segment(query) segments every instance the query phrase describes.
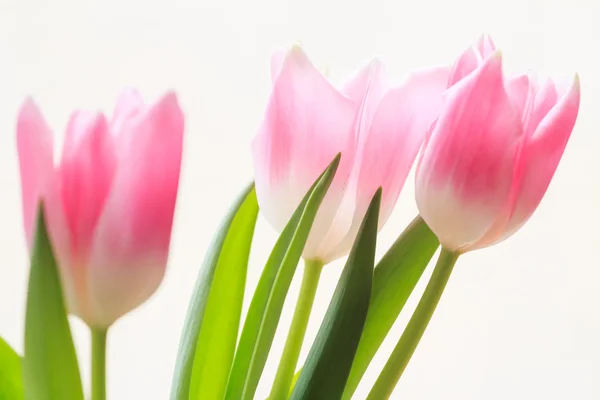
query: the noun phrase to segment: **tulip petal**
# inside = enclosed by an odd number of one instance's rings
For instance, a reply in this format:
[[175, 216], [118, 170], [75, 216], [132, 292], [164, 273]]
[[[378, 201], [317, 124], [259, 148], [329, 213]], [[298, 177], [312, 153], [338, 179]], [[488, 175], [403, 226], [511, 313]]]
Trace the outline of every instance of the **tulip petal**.
[[123, 90], [117, 100], [116, 104], [110, 124], [110, 132], [115, 136], [120, 133], [126, 132], [124, 124], [143, 110], [144, 106], [143, 98], [137, 90], [130, 88]]
[[390, 84], [384, 65], [379, 59], [375, 58], [362, 67], [352, 78], [345, 83], [341, 90], [344, 94], [353, 100], [358, 108], [357, 114], [358, 132], [358, 138], [366, 136], [379, 103], [389, 88]]
[[275, 81], [278, 75], [281, 70], [284, 60], [285, 60], [286, 52], [285, 50], [280, 49], [273, 53], [272, 57], [271, 58], [271, 78], [273, 82]]
[[[515, 208], [506, 232], [500, 240], [504, 240], [513, 234], [528, 220], [540, 203], [552, 179], [574, 127], [578, 113], [580, 101], [580, 89], [579, 78], [576, 76], [567, 92], [560, 98], [556, 104], [540, 122], [525, 147], [521, 162], [522, 170], [521, 182], [515, 204]], [[537, 103], [543, 106], [551, 102], [554, 92], [550, 90], [543, 92], [551, 98], [545, 101], [540, 99]]]
[[[348, 97], [354, 101], [356, 107], [355, 130], [356, 145], [360, 149], [363, 147], [378, 106], [384, 96], [389, 91], [390, 83], [384, 65], [379, 59], [375, 58], [362, 67], [351, 79], [346, 82], [341, 91]], [[354, 165], [360, 165], [362, 151], [357, 151]], [[369, 198], [369, 203], [372, 196], [372, 194]], [[354, 167], [353, 170], [360, 169]]]
[[491, 56], [496, 51], [496, 47], [490, 35], [486, 34], [482, 34], [479, 39], [476, 46], [482, 58], [485, 59]]
[[[369, 131], [381, 100], [387, 92], [389, 87], [389, 81], [383, 63], [377, 59], [373, 59], [358, 71], [342, 88], [342, 92], [355, 101], [357, 108], [355, 121], [356, 143], [357, 151], [355, 155], [354, 164], [342, 199], [326, 234], [322, 238], [317, 251], [322, 261], [329, 262], [347, 254], [353, 244], [366, 211], [375, 192], [379, 186], [376, 181], [369, 184], [367, 188], [362, 188], [359, 182], [366, 141], [370, 135]], [[374, 177], [382, 179], [384, 177]]]
[[69, 245], [70, 237], [66, 222], [59, 190], [59, 179], [53, 164], [53, 136], [36, 104], [29, 98], [24, 103], [19, 114], [17, 125], [17, 143], [21, 175], [24, 222], [24, 226], [29, 247], [31, 250], [35, 226], [35, 220], [41, 199], [46, 210], [47, 226], [54, 251], [60, 261], [60, 269], [62, 284], [70, 311], [77, 314], [76, 287], [75, 280], [68, 272], [70, 265], [69, 257], [70, 253]]
[[489, 35], [483, 34], [478, 40], [475, 46], [473, 46], [464, 51], [454, 65], [450, 74], [448, 83], [448, 87], [453, 85], [468, 75], [484, 62], [484, 60], [493, 55], [496, 50], [494, 43]]
[[352, 204], [354, 219], [343, 240], [336, 247], [331, 258], [336, 258], [346, 253], [352, 245], [372, 196], [381, 185], [383, 190], [379, 224], [380, 228], [384, 225], [391, 213], [427, 132], [427, 128], [437, 116], [440, 110], [442, 99], [442, 94], [446, 89], [450, 69], [446, 67], [434, 67], [413, 71], [402, 84], [388, 91], [379, 103], [364, 142], [359, 147], [360, 162], [356, 164], [356, 177], [350, 181], [356, 183], [356, 201]]
[[[101, 113], [79, 111], [72, 114], [67, 128], [60, 167], [58, 168], [54, 187], [58, 193], [58, 206], [61, 210], [68, 236], [64, 237], [51, 232], [54, 242], [59, 242], [59, 246], [67, 248], [69, 252], [60, 257], [61, 271], [68, 281], [66, 291], [70, 312], [79, 316], [85, 321], [89, 321], [91, 317], [90, 301], [88, 291], [86, 266], [90, 256], [95, 229], [112, 185], [116, 164], [116, 158], [113, 141], [108, 131], [108, 123]], [[57, 216], [49, 215], [52, 230], [59, 226], [56, 220]], [[62, 243], [66, 239], [68, 244]]]
[[16, 130], [17, 136], [17, 143], [21, 180], [23, 211], [23, 220], [27, 241], [31, 249], [38, 206], [43, 193], [53, 175], [53, 136], [45, 121], [41, 112], [32, 99], [28, 97], [21, 107], [18, 118]]
[[80, 259], [72, 261], [76, 264], [85, 265], [90, 252], [95, 229], [112, 185], [116, 164], [116, 157], [113, 140], [108, 131], [108, 124], [104, 116], [98, 113], [80, 111], [73, 114], [67, 128], [62, 157], [58, 172], [61, 197], [67, 224], [71, 235], [70, 248], [74, 257]]
[[542, 120], [556, 104], [558, 100], [558, 94], [554, 82], [549, 79], [538, 91], [535, 96], [535, 100], [529, 116], [525, 123], [525, 129], [528, 134], [533, 134]]
[[131, 124], [129, 135], [133, 140], [121, 144], [127, 147], [119, 152], [118, 165], [112, 190], [98, 224], [94, 243], [88, 280], [91, 296], [96, 307], [95, 323], [108, 324], [146, 300], [156, 289], [162, 279], [166, 266], [180, 173], [184, 126], [183, 115], [174, 93], [169, 93], [147, 110], [139, 114]]
[[446, 84], [450, 71], [448, 67], [442, 67], [426, 68], [413, 72], [401, 86], [390, 91], [382, 101], [379, 107], [369, 135], [368, 141], [365, 146], [364, 154], [370, 158], [364, 160], [361, 166], [360, 184], [366, 192], [373, 192], [377, 189], [372, 185], [376, 177], [383, 189], [382, 208], [380, 224], [383, 224], [391, 212], [426, 135], [429, 127], [439, 115], [442, 105], [442, 95], [446, 88]]
[[458, 60], [457, 60], [453, 66], [448, 79], [447, 86], [450, 87], [458, 82], [473, 72], [478, 66], [482, 64], [483, 60], [481, 55], [476, 48], [470, 47], [462, 53]]
[[504, 207], [511, 189], [513, 168], [522, 132], [522, 126], [519, 113], [515, 109], [504, 88], [500, 55], [496, 54], [486, 60], [480, 68], [447, 91], [443, 110], [429, 138], [417, 169], [416, 192], [417, 203], [423, 218], [445, 246], [451, 250], [462, 250], [482, 237], [492, 225], [498, 214]]
[[380, 102], [365, 142], [360, 151], [362, 159], [357, 169], [359, 170], [355, 217], [348, 234], [338, 247], [337, 254], [342, 254], [351, 246], [370, 200], [379, 186], [383, 188], [379, 227], [383, 226], [389, 217], [398, 198], [405, 181], [426, 135], [428, 127], [439, 114], [442, 101], [442, 94], [446, 89], [450, 69], [446, 67], [425, 68], [412, 72], [402, 84], [390, 90]]
[[516, 110], [521, 111], [521, 120], [525, 123], [529, 116], [534, 106], [535, 100], [535, 86], [531, 79], [526, 73], [509, 79], [506, 84], [506, 90], [515, 107]]
[[485, 234], [475, 243], [471, 244], [471, 249], [479, 249], [489, 246], [498, 242], [498, 238], [501, 238], [506, 230], [513, 211], [519, 189], [522, 182], [522, 164], [520, 161], [524, 153], [524, 149], [532, 133], [527, 130], [535, 105], [537, 87], [535, 81], [529, 75], [521, 75], [510, 79], [506, 83], [506, 90], [517, 111], [520, 111], [521, 120], [523, 125], [523, 135], [517, 150], [515, 158], [515, 163], [512, 174], [512, 185], [503, 209], [498, 214], [495, 221]]
[[348, 179], [355, 154], [355, 116], [357, 108], [354, 101], [336, 90], [308, 59], [299, 46], [294, 46], [286, 55], [280, 72], [275, 81], [267, 107], [265, 119], [252, 143], [252, 148], [257, 196], [264, 216], [275, 229], [282, 230], [305, 193], [338, 153], [342, 153], [341, 162], [329, 191], [322, 205], [305, 249], [305, 257], [319, 257], [316, 252], [323, 235], [328, 229], [339, 205]]

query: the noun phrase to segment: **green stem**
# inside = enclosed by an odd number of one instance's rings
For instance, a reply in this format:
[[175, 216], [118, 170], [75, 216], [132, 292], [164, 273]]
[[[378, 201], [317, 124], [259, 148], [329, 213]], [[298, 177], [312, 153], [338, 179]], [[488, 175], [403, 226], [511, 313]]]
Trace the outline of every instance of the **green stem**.
[[388, 399], [409, 362], [438, 304], [456, 262], [460, 254], [442, 248], [442, 250], [430, 280], [416, 309], [397, 344], [369, 394], [367, 400], [379, 400]]
[[305, 263], [304, 273], [299, 295], [291, 325], [270, 395], [268, 400], [274, 400], [287, 399], [307, 327], [317, 288], [323, 265], [323, 263], [317, 260], [306, 260]]
[[107, 329], [103, 328], [100, 329], [96, 328], [91, 328], [92, 342], [92, 365], [91, 400], [106, 400], [106, 347]]

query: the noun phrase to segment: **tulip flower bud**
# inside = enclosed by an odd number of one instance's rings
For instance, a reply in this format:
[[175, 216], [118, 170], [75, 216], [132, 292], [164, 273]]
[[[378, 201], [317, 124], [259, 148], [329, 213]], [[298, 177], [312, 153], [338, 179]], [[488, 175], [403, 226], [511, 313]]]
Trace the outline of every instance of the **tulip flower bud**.
[[444, 105], [439, 117], [432, 125], [422, 152], [416, 175], [416, 199], [422, 217], [446, 248], [453, 251], [464, 252], [488, 246], [503, 240], [515, 233], [531, 216], [541, 201], [558, 165], [577, 118], [580, 96], [579, 82], [577, 75], [569, 87], [559, 88], [552, 79], [540, 85], [533, 76], [523, 75], [507, 79], [503, 76], [501, 54], [495, 50], [492, 40], [484, 36], [478, 44], [464, 52], [453, 68], [449, 82], [451, 86], [445, 94]]
[[169, 93], [152, 106], [144, 105], [138, 93], [129, 90], [119, 100], [112, 119], [108, 121], [100, 112], [74, 111], [67, 128], [60, 162], [55, 163], [52, 133], [38, 108], [31, 99], [25, 101], [19, 115], [17, 127], [17, 142], [21, 175], [24, 227], [31, 248], [38, 205], [43, 199], [50, 238], [59, 266], [68, 309], [92, 327], [104, 328], [145, 301], [159, 286], [166, 268], [180, 172], [184, 122], [175, 94]]
[[327, 263], [347, 254], [354, 240], [371, 198], [379, 187], [383, 188], [379, 227], [383, 226], [391, 212], [424, 138], [427, 127], [437, 115], [448, 79], [449, 68], [431, 68], [415, 71], [400, 85], [392, 86], [387, 79], [382, 63], [375, 59], [369, 63], [339, 89], [334, 87], [310, 61], [297, 44], [286, 52], [275, 52], [271, 62], [273, 85], [264, 120], [252, 145], [257, 195], [262, 212], [272, 226], [281, 231], [312, 184], [339, 152], [342, 156], [336, 175], [319, 211], [304, 250], [304, 258], [317, 260]]

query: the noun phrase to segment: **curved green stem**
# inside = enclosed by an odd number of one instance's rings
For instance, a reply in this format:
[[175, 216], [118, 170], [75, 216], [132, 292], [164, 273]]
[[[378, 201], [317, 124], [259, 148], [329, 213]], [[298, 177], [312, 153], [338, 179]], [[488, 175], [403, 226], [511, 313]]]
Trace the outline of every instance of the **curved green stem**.
[[91, 328], [92, 342], [92, 365], [91, 400], [106, 400], [106, 347], [107, 329]]
[[441, 253], [430, 280], [416, 309], [397, 344], [369, 394], [367, 400], [379, 400], [388, 399], [409, 362], [438, 304], [456, 262], [460, 254], [442, 248]]
[[268, 400], [274, 400], [287, 399], [304, 338], [307, 326], [321, 274], [323, 263], [316, 260], [306, 260], [305, 263], [304, 273], [299, 295], [291, 325], [270, 395]]

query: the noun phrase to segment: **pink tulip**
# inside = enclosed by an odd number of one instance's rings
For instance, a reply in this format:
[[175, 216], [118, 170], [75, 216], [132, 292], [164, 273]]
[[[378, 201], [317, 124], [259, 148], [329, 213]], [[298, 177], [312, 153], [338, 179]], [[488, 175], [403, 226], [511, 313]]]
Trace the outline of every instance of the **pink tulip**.
[[389, 83], [382, 64], [377, 60], [371, 61], [339, 89], [335, 88], [313, 65], [299, 46], [295, 46], [285, 53], [276, 53], [272, 60], [273, 85], [264, 120], [252, 144], [257, 196], [263, 214], [273, 227], [281, 231], [312, 184], [340, 151], [342, 156], [336, 175], [319, 211], [304, 250], [304, 257], [326, 263], [345, 255], [351, 247], [370, 200], [379, 186], [383, 187], [383, 194], [379, 227], [383, 226], [390, 214], [424, 138], [426, 128], [436, 116], [441, 105], [441, 94], [447, 84], [449, 68], [432, 68], [415, 71], [399, 86], [392, 87]]
[[532, 75], [522, 75], [506, 79], [503, 75], [500, 55], [489, 38], [483, 37], [478, 44], [465, 52], [455, 64], [449, 80], [450, 87], [444, 96], [444, 105], [439, 117], [431, 127], [417, 168], [416, 185], [416, 199], [421, 215], [446, 248], [460, 252], [465, 252], [498, 243], [515, 233], [531, 216], [543, 198], [564, 151], [577, 117], [580, 98], [579, 80], [576, 75], [572, 82], [564, 87], [550, 79], [540, 85]]
[[131, 91], [121, 95], [110, 123], [101, 112], [74, 111], [67, 128], [60, 162], [54, 163], [53, 136], [40, 111], [31, 99], [26, 100], [21, 109], [17, 126], [17, 141], [21, 173], [24, 225], [30, 248], [33, 239], [38, 203], [43, 199], [49, 234], [59, 266], [66, 299], [69, 311], [93, 327], [107, 327], [120, 317], [141, 304], [155, 292], [163, 277], [166, 268], [180, 171], [184, 122], [175, 94], [169, 93], [152, 106], [144, 105], [139, 94]]

